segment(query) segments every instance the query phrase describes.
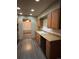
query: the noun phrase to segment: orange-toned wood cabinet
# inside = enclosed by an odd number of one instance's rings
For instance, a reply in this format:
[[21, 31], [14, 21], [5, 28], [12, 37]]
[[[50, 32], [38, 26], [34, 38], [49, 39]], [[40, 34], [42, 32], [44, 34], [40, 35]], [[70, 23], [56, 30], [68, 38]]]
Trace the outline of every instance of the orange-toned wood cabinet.
[[54, 41], [50, 42], [46, 40], [46, 53], [47, 59], [60, 59], [61, 57], [61, 40]]
[[58, 9], [56, 9], [49, 13], [47, 17], [48, 21], [48, 28], [57, 29], [59, 29], [61, 25], [60, 23], [61, 21], [60, 16], [61, 18], [60, 9], [59, 7]]
[[35, 40], [37, 43], [41, 48], [41, 49], [46, 57], [48, 58], [46, 59], [57, 59], [61, 58], [61, 40], [51, 41], [49, 41], [36, 32], [36, 34], [35, 38], [36, 36]]
[[52, 28], [55, 29], [59, 29], [60, 23], [60, 9], [57, 9], [53, 11], [52, 14]]
[[48, 28], [52, 28], [51, 24], [52, 26], [52, 13], [50, 12], [47, 17], [48, 21], [47, 19], [48, 23], [47, 21], [48, 24], [47, 25]]
[[37, 19], [37, 27], [40, 28], [43, 26], [43, 21], [39, 19]]
[[41, 26], [40, 21], [41, 20], [37, 19], [37, 26], [40, 27]]
[[35, 41], [36, 41], [39, 46], [40, 44], [40, 36], [36, 31], [35, 34]]

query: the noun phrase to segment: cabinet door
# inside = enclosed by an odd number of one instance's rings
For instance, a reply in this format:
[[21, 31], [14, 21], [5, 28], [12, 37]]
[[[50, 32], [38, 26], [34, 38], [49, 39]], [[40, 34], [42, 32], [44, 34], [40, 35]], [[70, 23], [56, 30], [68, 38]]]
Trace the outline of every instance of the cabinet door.
[[48, 59], [52, 59], [50, 58], [51, 54], [51, 43], [50, 42], [46, 40], [46, 55]]
[[37, 27], [40, 28], [43, 26], [43, 20], [38, 19], [37, 22]]
[[35, 36], [35, 40], [38, 44], [39, 46], [40, 44], [40, 36], [36, 31]]
[[57, 59], [61, 58], [61, 40], [56, 40], [58, 41], [51, 41], [53, 42], [46, 41], [46, 55], [48, 59]]
[[40, 27], [41, 26], [40, 21], [38, 18], [37, 22], [37, 26]]
[[52, 28], [55, 29], [59, 29], [59, 25], [60, 15], [60, 9], [57, 9], [53, 11], [52, 14]]
[[49, 13], [47, 17], [48, 25], [47, 23], [48, 28], [49, 28], [53, 27], [51, 26], [52, 24], [51, 19], [52, 21], [52, 13]]

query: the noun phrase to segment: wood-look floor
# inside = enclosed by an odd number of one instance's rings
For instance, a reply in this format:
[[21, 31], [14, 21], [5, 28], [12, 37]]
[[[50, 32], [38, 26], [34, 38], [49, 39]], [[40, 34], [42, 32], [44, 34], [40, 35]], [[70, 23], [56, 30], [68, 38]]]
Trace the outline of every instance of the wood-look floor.
[[28, 34], [24, 35], [24, 39], [19, 42], [17, 48], [17, 59], [46, 59], [46, 58], [40, 48], [37, 44], [31, 37], [32, 36], [28, 36], [26, 35]]

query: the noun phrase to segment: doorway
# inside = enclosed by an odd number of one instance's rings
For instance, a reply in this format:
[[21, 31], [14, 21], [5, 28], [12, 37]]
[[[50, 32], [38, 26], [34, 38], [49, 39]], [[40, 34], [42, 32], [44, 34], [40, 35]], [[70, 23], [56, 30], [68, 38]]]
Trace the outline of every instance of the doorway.
[[31, 38], [32, 34], [32, 24], [31, 20], [27, 19], [23, 19], [23, 35], [24, 37], [22, 38], [27, 38], [25, 37], [30, 38]]

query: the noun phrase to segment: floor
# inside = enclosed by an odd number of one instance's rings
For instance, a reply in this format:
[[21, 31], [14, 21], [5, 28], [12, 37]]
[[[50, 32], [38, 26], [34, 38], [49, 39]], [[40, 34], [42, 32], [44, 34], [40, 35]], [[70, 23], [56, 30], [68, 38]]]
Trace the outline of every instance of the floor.
[[22, 40], [20, 41], [19, 42], [17, 48], [17, 59], [46, 59], [46, 58], [43, 53], [42, 51], [35, 41], [31, 38], [31, 34], [24, 34], [24, 36]]

